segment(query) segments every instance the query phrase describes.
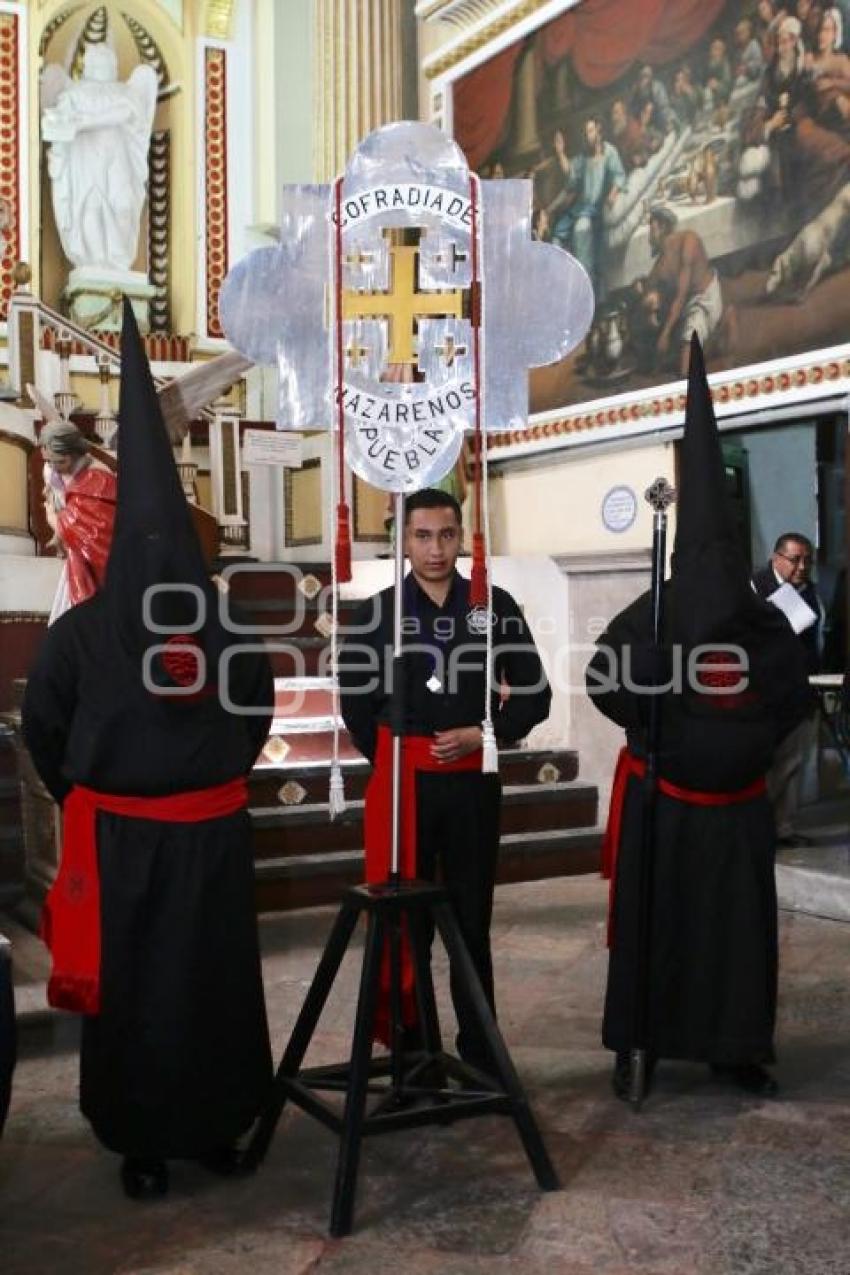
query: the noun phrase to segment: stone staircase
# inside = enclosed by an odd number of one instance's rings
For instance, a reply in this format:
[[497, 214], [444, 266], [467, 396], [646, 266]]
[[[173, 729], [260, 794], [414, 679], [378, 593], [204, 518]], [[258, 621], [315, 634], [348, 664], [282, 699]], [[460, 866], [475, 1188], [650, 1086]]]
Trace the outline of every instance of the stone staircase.
[[[231, 580], [231, 596], [265, 632], [276, 677], [275, 716], [269, 739], [251, 778], [250, 791], [260, 911], [310, 906], [337, 901], [341, 888], [363, 880], [362, 813], [369, 768], [343, 729], [340, 744], [347, 803], [346, 813], [331, 823], [327, 803], [333, 723], [333, 710], [327, 656], [329, 626], [328, 569], [315, 568], [296, 585], [290, 573], [277, 573], [273, 567], [238, 574]], [[572, 751], [517, 748], [501, 752], [500, 769], [503, 785], [502, 838], [498, 880], [506, 882], [596, 871], [599, 861], [598, 794], [595, 786], [578, 780], [578, 755]], [[342, 601], [340, 609], [343, 624], [358, 603]]]

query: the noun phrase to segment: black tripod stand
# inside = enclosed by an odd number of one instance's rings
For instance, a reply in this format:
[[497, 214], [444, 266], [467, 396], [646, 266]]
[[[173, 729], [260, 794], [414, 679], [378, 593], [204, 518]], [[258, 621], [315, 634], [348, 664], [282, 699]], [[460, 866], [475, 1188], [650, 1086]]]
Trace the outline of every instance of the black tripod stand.
[[[266, 1152], [287, 1098], [341, 1136], [329, 1231], [336, 1238], [351, 1231], [361, 1140], [366, 1135], [498, 1113], [512, 1116], [539, 1185], [546, 1190], [558, 1189], [559, 1183], [509, 1055], [493, 1017], [443, 888], [416, 881], [381, 887], [357, 887], [347, 891], [275, 1079], [272, 1097], [244, 1157], [243, 1169], [254, 1170]], [[492, 1059], [492, 1075], [486, 1074], [443, 1052], [430, 967], [428, 928], [432, 919], [468, 995]], [[367, 916], [367, 930], [351, 1054], [347, 1063], [299, 1070], [361, 912]], [[422, 1048], [406, 1053], [395, 1030], [390, 1055], [372, 1059], [372, 1037], [384, 940], [389, 938], [391, 973], [397, 976], [402, 916], [406, 919], [412, 949]], [[342, 1114], [316, 1094], [322, 1091], [346, 1094]], [[367, 1103], [371, 1094], [377, 1099], [367, 1113]]]
[[[512, 1117], [540, 1188], [554, 1191], [560, 1185], [443, 887], [419, 881], [401, 881], [399, 875], [401, 740], [403, 725], [400, 698], [403, 497], [396, 496], [396, 550], [392, 854], [390, 878], [385, 885], [356, 887], [346, 892], [310, 988], [275, 1077], [272, 1095], [242, 1160], [243, 1171], [255, 1170], [267, 1151], [287, 1099], [341, 1136], [329, 1231], [337, 1238], [350, 1232], [362, 1137], [401, 1128], [447, 1123], [478, 1115], [503, 1114]], [[343, 1064], [300, 1069], [360, 915], [366, 916], [367, 928], [350, 1058]], [[486, 1073], [443, 1052], [430, 964], [430, 937], [434, 930], [441, 936], [457, 981], [469, 1002], [489, 1054], [490, 1071]], [[373, 1033], [385, 947], [389, 954], [390, 988], [390, 1053], [373, 1060]], [[410, 940], [419, 1038], [411, 1050], [402, 1024], [402, 933]], [[318, 1094], [344, 1093], [342, 1112]]]

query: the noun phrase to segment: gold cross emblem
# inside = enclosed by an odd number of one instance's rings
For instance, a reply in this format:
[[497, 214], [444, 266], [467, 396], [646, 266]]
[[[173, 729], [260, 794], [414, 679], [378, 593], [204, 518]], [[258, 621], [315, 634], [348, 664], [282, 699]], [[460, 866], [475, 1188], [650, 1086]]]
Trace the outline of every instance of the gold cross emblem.
[[447, 367], [452, 367], [456, 358], [467, 353], [467, 346], [460, 344], [456, 344], [453, 336], [448, 335], [443, 345], [435, 347], [436, 353], [442, 357]]
[[369, 348], [352, 342], [345, 347], [345, 353], [349, 365], [355, 369], [359, 367], [361, 362], [366, 358], [369, 352]]
[[434, 259], [441, 265], [446, 265], [453, 272], [457, 269], [459, 264], [467, 260], [469, 255], [467, 252], [458, 249], [456, 243], [452, 241], [447, 252], [437, 254]]
[[378, 316], [387, 318], [389, 331], [389, 346], [387, 361], [391, 364], [416, 364], [417, 360], [414, 350], [415, 322], [421, 317], [450, 315], [462, 318], [463, 290], [423, 292], [417, 291], [416, 278], [418, 246], [392, 244], [390, 248], [390, 286], [388, 292], [364, 292], [345, 290], [342, 297], [342, 318], [347, 319]]

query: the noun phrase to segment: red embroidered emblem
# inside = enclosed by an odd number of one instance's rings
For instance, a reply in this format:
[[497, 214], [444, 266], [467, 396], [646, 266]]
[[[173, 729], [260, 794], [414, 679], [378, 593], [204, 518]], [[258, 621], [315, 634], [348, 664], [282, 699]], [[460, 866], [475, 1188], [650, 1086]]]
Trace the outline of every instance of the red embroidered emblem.
[[[736, 661], [732, 653], [728, 651], [709, 651], [700, 654], [699, 664], [697, 670], [697, 680], [701, 686], [713, 689], [733, 687], [740, 689], [746, 681], [746, 668], [740, 661]], [[707, 668], [706, 665], [720, 666]]]
[[193, 686], [198, 680], [200, 646], [192, 636], [179, 634], [169, 637], [165, 644], [166, 648], [161, 657], [164, 669], [173, 682], [179, 686]]
[[748, 666], [746, 661], [737, 657], [733, 650], [701, 651], [695, 671], [695, 677], [700, 693], [715, 704], [718, 709], [728, 710], [742, 707], [753, 702], [757, 697], [748, 687]]

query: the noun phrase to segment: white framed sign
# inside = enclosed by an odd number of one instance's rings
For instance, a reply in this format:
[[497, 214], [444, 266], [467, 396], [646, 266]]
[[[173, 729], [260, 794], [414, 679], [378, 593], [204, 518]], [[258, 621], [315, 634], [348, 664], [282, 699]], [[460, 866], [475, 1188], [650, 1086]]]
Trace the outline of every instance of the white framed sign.
[[637, 496], [633, 489], [626, 485], [617, 485], [608, 490], [603, 498], [601, 509], [602, 522], [606, 529], [614, 533], [621, 533], [626, 531], [634, 524], [637, 514]]
[[243, 465], [275, 465], [290, 468], [301, 468], [303, 463], [303, 438], [301, 434], [277, 430], [246, 429], [243, 436]]

